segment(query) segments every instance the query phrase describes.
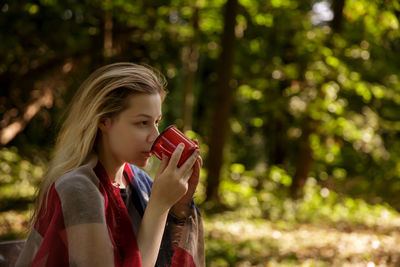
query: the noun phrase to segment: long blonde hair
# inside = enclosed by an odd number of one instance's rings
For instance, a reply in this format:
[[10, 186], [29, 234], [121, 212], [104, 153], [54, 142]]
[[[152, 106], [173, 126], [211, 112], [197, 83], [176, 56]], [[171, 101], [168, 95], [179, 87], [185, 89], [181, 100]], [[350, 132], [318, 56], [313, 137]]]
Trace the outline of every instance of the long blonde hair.
[[32, 227], [37, 218], [41, 207], [44, 201], [46, 211], [48, 193], [52, 185], [58, 177], [81, 166], [93, 149], [99, 132], [98, 127], [99, 123], [106, 118], [112, 118], [127, 108], [127, 97], [136, 94], [159, 94], [163, 101], [167, 92], [165, 89], [166, 85], [166, 79], [161, 73], [154, 69], [133, 63], [115, 63], [100, 68], [91, 74], [81, 86], [73, 98], [71, 104], [69, 113], [63, 125], [57, 138], [54, 151], [54, 155], [40, 188], [31, 222]]

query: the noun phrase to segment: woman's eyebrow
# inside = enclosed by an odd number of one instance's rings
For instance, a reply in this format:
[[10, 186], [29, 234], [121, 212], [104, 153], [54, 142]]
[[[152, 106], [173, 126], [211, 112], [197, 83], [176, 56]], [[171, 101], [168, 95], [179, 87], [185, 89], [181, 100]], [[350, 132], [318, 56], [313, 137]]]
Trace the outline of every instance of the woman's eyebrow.
[[[153, 118], [153, 116], [143, 113], [139, 113], [141, 114], [134, 115], [133, 117], [142, 117]], [[160, 115], [156, 118], [160, 118], [163, 116], [161, 115]]]
[[147, 117], [151, 118], [153, 117], [147, 114], [141, 113], [134, 116], [135, 117]]

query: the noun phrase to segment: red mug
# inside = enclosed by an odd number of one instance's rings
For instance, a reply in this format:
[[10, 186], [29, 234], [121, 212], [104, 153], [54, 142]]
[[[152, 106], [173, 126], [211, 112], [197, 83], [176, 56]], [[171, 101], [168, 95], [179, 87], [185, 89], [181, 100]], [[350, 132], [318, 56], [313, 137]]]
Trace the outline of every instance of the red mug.
[[195, 150], [199, 149], [198, 145], [188, 138], [173, 125], [171, 125], [164, 130], [156, 139], [153, 144], [151, 149], [151, 153], [161, 160], [162, 158], [162, 154], [166, 155], [169, 159], [171, 157], [173, 152], [180, 143], [183, 143], [185, 146], [177, 166], [180, 167]]

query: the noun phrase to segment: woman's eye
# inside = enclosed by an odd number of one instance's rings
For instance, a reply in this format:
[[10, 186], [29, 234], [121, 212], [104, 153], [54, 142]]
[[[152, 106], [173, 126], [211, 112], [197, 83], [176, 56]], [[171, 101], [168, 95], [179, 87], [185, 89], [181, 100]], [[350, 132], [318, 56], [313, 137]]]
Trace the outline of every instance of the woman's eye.
[[148, 124], [147, 121], [142, 121], [138, 123], [138, 124], [142, 126], [146, 126]]
[[158, 121], [140, 121], [136, 123], [137, 125], [142, 126], [148, 126], [154, 123], [157, 127], [158, 126], [160, 121], [161, 120], [156, 120]]

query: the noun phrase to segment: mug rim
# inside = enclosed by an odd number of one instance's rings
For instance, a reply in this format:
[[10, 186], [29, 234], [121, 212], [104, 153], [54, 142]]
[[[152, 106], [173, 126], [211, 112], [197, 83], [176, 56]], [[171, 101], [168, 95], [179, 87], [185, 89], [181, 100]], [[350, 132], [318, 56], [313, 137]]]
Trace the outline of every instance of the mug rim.
[[165, 132], [171, 128], [175, 127], [175, 128], [177, 127], [174, 124], [170, 125], [161, 132], [157, 137], [153, 143], [150, 151], [152, 153], [154, 152], [152, 152], [155, 145], [159, 139]]

